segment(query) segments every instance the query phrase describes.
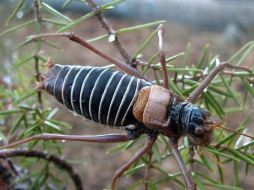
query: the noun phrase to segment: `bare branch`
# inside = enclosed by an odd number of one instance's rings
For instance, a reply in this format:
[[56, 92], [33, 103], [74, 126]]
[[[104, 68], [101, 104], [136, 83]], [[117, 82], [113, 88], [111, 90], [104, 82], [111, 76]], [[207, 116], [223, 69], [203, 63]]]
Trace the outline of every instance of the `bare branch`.
[[112, 63], [119, 67], [120, 69], [129, 74], [136, 77], [145, 79], [137, 70], [127, 65], [123, 62], [115, 58], [111, 57], [107, 55], [90, 44], [88, 43], [83, 39], [79, 36], [73, 33], [46, 33], [44, 34], [29, 36], [30, 41], [31, 40], [35, 40], [43, 38], [56, 37], [66, 37], [70, 40], [75, 42], [79, 44], [105, 59], [111, 63]]
[[112, 42], [123, 58], [127, 64], [132, 65], [133, 63], [133, 61], [131, 57], [127, 52], [126, 48], [123, 45], [118, 38], [118, 37], [115, 31], [110, 24], [106, 18], [103, 14], [101, 10], [99, 10], [96, 4], [93, 0], [87, 0], [86, 2], [91, 6], [96, 13], [95, 15], [100, 23], [101, 23], [102, 27], [108, 32], [109, 36], [112, 35], [114, 36], [114, 40]]
[[243, 70], [248, 72], [252, 74], [254, 73], [249, 69], [249, 68], [241, 66], [233, 65], [226, 62], [222, 62], [210, 72], [207, 76], [200, 84], [191, 94], [187, 99], [187, 101], [192, 103], [203, 91], [216, 76], [226, 68], [228, 68], [238, 70]]
[[30, 157], [43, 159], [53, 163], [58, 167], [61, 169], [65, 170], [71, 178], [77, 190], [83, 190], [82, 183], [80, 176], [74, 171], [72, 166], [62, 158], [57, 157], [59, 156], [54, 155], [50, 155], [46, 153], [39, 151], [35, 150], [19, 149], [15, 149], [11, 150], [0, 150], [0, 158], [19, 157]]

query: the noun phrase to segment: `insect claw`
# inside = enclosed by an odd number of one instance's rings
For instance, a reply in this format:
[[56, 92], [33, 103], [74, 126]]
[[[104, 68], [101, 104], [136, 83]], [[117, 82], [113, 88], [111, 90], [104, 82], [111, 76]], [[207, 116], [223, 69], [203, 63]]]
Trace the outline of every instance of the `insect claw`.
[[36, 82], [36, 85], [35, 90], [38, 91], [45, 88], [45, 86], [44, 82]]
[[40, 75], [39, 76], [39, 81], [44, 81], [45, 80], [45, 76], [42, 74]]
[[49, 57], [47, 61], [44, 65], [45, 66], [48, 68], [50, 68], [54, 66], [54, 65], [53, 61], [51, 57]]

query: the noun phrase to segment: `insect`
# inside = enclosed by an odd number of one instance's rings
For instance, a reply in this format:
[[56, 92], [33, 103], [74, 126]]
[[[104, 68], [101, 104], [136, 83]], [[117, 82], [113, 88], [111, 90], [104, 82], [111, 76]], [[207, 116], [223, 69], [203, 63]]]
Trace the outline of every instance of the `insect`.
[[209, 119], [209, 113], [204, 109], [190, 103], [182, 100], [165, 88], [152, 84], [142, 79], [139, 79], [120, 72], [109, 69], [88, 66], [84, 67], [80, 66], [58, 65], [54, 65], [50, 59], [47, 64], [48, 70], [42, 77], [42, 81], [37, 83], [37, 90], [42, 89], [52, 95], [69, 109], [86, 118], [105, 125], [119, 128], [127, 131], [126, 135], [108, 135], [96, 137], [92, 140], [87, 138], [88, 141], [103, 142], [118, 142], [135, 139], [143, 134], [147, 134], [150, 140], [148, 144], [138, 153], [136, 158], [130, 161], [118, 171], [112, 181], [112, 189], [114, 189], [116, 181], [129, 166], [139, 157], [149, 150], [159, 134], [176, 139], [184, 135], [188, 135], [191, 143], [195, 145], [206, 145], [211, 141], [213, 130], [212, 123]]
[[212, 128], [210, 127], [211, 121], [209, 121], [209, 113], [205, 110], [190, 103], [181, 100], [166, 89], [148, 82], [120, 72], [109, 69], [88, 66], [84, 67], [80, 66], [56, 65], [49, 63], [49, 70], [43, 76], [43, 81], [38, 83], [37, 89], [43, 89], [55, 97], [58, 101], [66, 106], [70, 110], [86, 118], [108, 126], [118, 127], [127, 130], [130, 138], [138, 136], [144, 133], [150, 134], [157, 132], [167, 136], [178, 136], [189, 135], [191, 142], [195, 145], [200, 145], [209, 144], [212, 138]]

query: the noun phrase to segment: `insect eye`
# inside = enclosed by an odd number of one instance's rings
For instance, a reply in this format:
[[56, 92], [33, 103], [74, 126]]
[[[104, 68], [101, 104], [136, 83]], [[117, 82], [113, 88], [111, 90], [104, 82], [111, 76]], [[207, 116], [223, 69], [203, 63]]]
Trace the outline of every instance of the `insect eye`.
[[194, 120], [192, 120], [196, 123], [195, 124], [199, 125], [203, 125], [204, 123], [202, 119], [198, 118], [194, 118]]

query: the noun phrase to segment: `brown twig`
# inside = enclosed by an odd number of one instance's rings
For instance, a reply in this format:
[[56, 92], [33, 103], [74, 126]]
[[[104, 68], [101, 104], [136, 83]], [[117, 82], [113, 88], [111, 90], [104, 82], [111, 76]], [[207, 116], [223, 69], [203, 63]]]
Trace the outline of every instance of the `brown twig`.
[[[191, 77], [188, 77], [184, 78], [185, 77], [179, 78], [175, 81], [178, 82], [184, 83], [184, 79], [192, 80], [197, 81], [205, 79], [209, 74], [206, 74], [199, 72], [199, 74], [195, 76]], [[240, 75], [247, 75], [249, 73], [248, 77], [249, 76], [250, 77], [254, 77], [254, 74], [250, 69], [251, 73], [249, 71], [247, 72], [240, 73], [232, 71], [230, 71], [224, 70], [226, 71], [222, 71], [221, 74], [226, 75], [228, 75], [232, 77], [236, 77]]]
[[124, 59], [126, 63], [132, 66], [133, 66], [133, 60], [129, 54], [128, 54], [126, 49], [120, 41], [115, 31], [106, 18], [101, 10], [99, 10], [96, 4], [93, 0], [87, 0], [88, 5], [92, 7], [96, 14], [95, 15], [100, 23], [101, 23], [102, 27], [108, 32], [109, 36], [112, 35], [114, 36], [114, 40], [112, 42], [113, 44], [121, 55], [123, 59]]
[[222, 62], [210, 72], [207, 76], [200, 84], [191, 94], [186, 100], [187, 101], [193, 103], [195, 100], [203, 91], [216, 76], [226, 68], [228, 68], [238, 70], [243, 70], [253, 74], [253, 73], [249, 68], [241, 66], [233, 65], [226, 62]]
[[34, 150], [18, 149], [14, 149], [12, 150], [0, 150], [0, 158], [18, 157], [22, 156], [23, 157], [30, 157], [43, 159], [53, 163], [58, 167], [61, 169], [65, 170], [71, 178], [77, 190], [83, 190], [82, 182], [80, 176], [76, 173], [75, 172], [70, 164], [63, 159], [55, 155], [50, 155], [46, 153], [40, 151]]
[[162, 67], [163, 81], [163, 87], [168, 89], [168, 77], [167, 73], [166, 62], [165, 53], [163, 49], [163, 39], [164, 29], [162, 24], [158, 26], [158, 30], [159, 46], [159, 53], [160, 63]]
[[122, 70], [127, 73], [136, 77], [145, 79], [137, 70], [127, 65], [123, 62], [115, 58], [111, 57], [107, 55], [90, 44], [88, 43], [83, 39], [79, 36], [73, 33], [46, 33], [44, 34], [29, 36], [30, 41], [31, 40], [35, 40], [43, 38], [56, 37], [66, 37], [70, 40], [75, 42], [85, 47], [96, 54], [100, 56], [111, 63], [115, 64], [117, 66]]

